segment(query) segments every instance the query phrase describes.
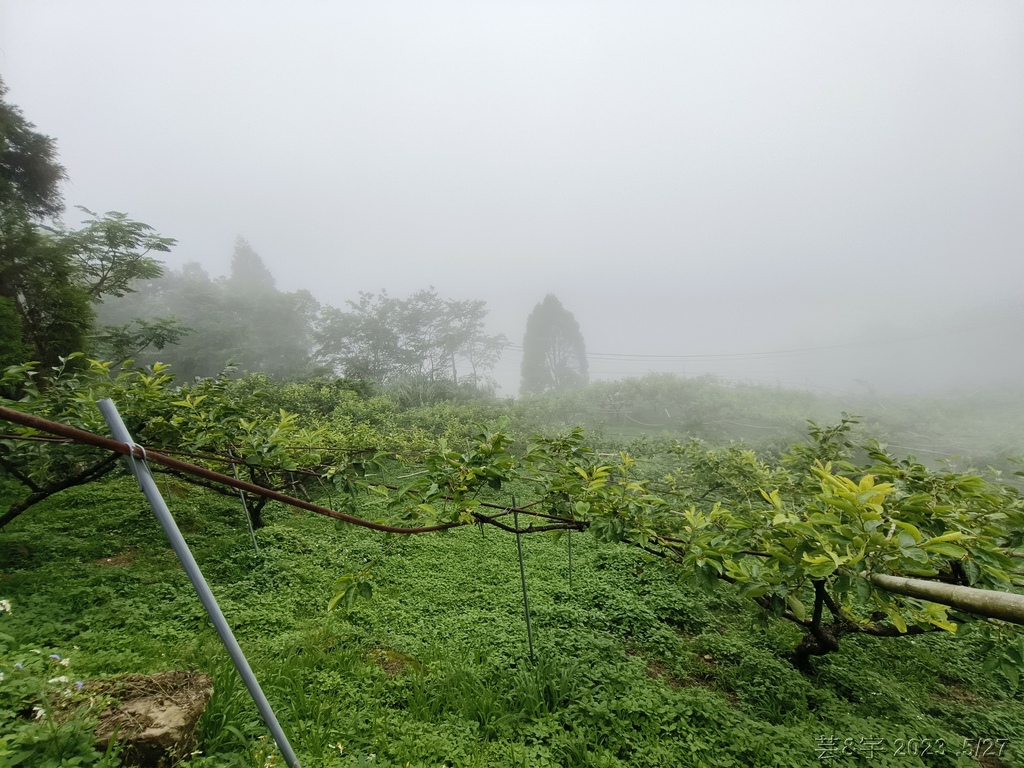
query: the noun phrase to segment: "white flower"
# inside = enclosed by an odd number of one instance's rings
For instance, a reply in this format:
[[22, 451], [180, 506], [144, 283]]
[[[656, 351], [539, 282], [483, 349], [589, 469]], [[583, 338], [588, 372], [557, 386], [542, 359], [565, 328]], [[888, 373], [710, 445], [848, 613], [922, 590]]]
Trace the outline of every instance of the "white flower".
[[6, 599], [2, 599], [0, 602], [0, 612], [11, 613], [11, 604], [10, 600]]
[[59, 661], [60, 665], [66, 667], [68, 666], [70, 662], [70, 658], [64, 658]]
[[41, 707], [35, 706], [33, 709], [34, 718], [38, 720], [45, 718], [45, 711]]
[[69, 680], [67, 676], [58, 676], [60, 677], [55, 677], [48, 680], [48, 684], [63, 683], [67, 683]]

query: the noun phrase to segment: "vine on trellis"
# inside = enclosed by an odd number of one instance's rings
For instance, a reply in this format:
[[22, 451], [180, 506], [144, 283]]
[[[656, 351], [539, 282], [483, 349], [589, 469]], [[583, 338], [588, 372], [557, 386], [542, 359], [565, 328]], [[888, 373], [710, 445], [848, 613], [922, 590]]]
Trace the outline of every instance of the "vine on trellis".
[[[780, 463], [769, 463], [742, 447], [711, 449], [694, 441], [673, 445], [673, 471], [649, 477], [626, 452], [608, 456], [588, 446], [582, 428], [524, 440], [512, 434], [507, 418], [479, 428], [457, 446], [445, 437], [378, 435], [381, 444], [369, 449], [366, 428], [356, 438], [321, 419], [301, 424], [298, 415], [274, 407], [270, 399], [225, 377], [174, 387], [166, 368], [114, 370], [109, 363], [67, 361], [44, 388], [36, 385], [32, 366], [8, 368], [0, 385], [22, 396], [4, 401], [9, 409], [96, 433], [95, 400], [112, 396], [160, 468], [226, 494], [241, 489], [264, 500], [275, 499], [376, 530], [413, 534], [478, 524], [518, 534], [588, 530], [599, 541], [626, 543], [683, 572], [701, 588], [725, 581], [767, 611], [799, 626], [806, 635], [797, 651], [798, 662], [836, 649], [842, 636], [855, 633], [896, 636], [939, 630], [951, 631], [971, 617], [937, 603], [903, 598], [873, 585], [871, 574], [892, 573], [987, 589], [1008, 590], [1020, 573], [1013, 553], [1024, 537], [1024, 503], [1016, 490], [975, 475], [933, 471], [911, 459], [896, 459], [877, 441], [866, 444], [867, 461], [855, 465], [849, 434], [853, 417], [824, 428], [812, 423], [810, 442], [793, 447]], [[44, 442], [38, 424], [17, 426], [0, 443], [0, 466], [27, 488], [27, 495], [0, 519], [1, 526], [47, 495], [111, 472], [110, 454], [75, 443]], [[344, 605], [372, 593], [368, 570], [346, 571], [339, 579], [332, 605]], [[323, 486], [341, 493], [339, 509], [328, 509], [281, 492]], [[509, 487], [530, 492], [530, 502], [517, 507], [500, 499]], [[225, 461], [246, 476], [241, 482], [208, 468]], [[194, 456], [198, 471], [158, 451], [164, 448]], [[384, 511], [379, 520], [365, 520], [359, 512], [371, 508]], [[527, 514], [532, 522], [521, 528], [514, 520]]]

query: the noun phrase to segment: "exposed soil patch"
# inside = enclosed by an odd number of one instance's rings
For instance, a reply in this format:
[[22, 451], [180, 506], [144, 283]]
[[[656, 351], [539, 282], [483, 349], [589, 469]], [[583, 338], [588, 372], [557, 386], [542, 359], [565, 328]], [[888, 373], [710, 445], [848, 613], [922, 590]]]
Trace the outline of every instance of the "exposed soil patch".
[[82, 692], [112, 698], [114, 702], [100, 714], [96, 734], [96, 748], [105, 751], [112, 737], [125, 746], [120, 756], [125, 765], [164, 768], [188, 757], [194, 748], [194, 729], [213, 692], [212, 679], [207, 675], [185, 671], [170, 671], [151, 675], [130, 675], [86, 681]]
[[422, 670], [422, 664], [412, 656], [394, 650], [380, 649], [372, 649], [367, 656], [382, 668], [389, 677], [400, 676], [410, 669], [417, 671]]
[[669, 669], [659, 662], [651, 660], [647, 662], [646, 671], [648, 678], [659, 680], [672, 688], [678, 688], [682, 686], [682, 682], [671, 673]]
[[700, 687], [717, 693], [725, 697], [731, 705], [738, 706], [739, 699], [734, 692], [719, 684], [716, 678], [717, 661], [709, 654], [697, 657], [697, 668], [694, 672], [694, 676], [683, 680], [681, 684], [687, 687]]
[[130, 547], [125, 550], [113, 556], [99, 559], [93, 562], [102, 567], [123, 567], [133, 565], [137, 554], [137, 547]]
[[946, 689], [943, 694], [933, 695], [932, 699], [938, 702], [949, 701], [960, 703], [975, 705], [982, 704], [987, 701], [983, 696], [972, 690], [963, 686], [959, 682], [941, 675], [938, 680]]

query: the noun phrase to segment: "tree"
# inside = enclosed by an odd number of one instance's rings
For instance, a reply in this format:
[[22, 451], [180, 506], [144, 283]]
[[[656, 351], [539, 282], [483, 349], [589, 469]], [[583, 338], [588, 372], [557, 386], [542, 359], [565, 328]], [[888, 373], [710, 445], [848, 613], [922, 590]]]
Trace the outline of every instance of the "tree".
[[[291, 379], [317, 372], [311, 357], [313, 324], [319, 313], [319, 304], [308, 291], [283, 292], [276, 289], [274, 278], [262, 259], [244, 238], [239, 237], [235, 244], [229, 276], [213, 280], [198, 263], [192, 262], [159, 278], [142, 282], [136, 295], [107, 303], [100, 311], [110, 349], [127, 348], [139, 329], [152, 332], [146, 340], [153, 349], [135, 359], [145, 363], [159, 362], [169, 363], [178, 376], [188, 379], [198, 376], [216, 376], [230, 364], [244, 371], [260, 372]], [[167, 329], [168, 318], [186, 318], [191, 333], [171, 348], [160, 345], [176, 342], [156, 333]], [[172, 331], [184, 330], [179, 326], [170, 326]]]
[[232, 361], [244, 370], [261, 372], [294, 380], [311, 372], [312, 363], [313, 325], [320, 309], [319, 303], [306, 289], [289, 292], [277, 290], [273, 276], [260, 257], [243, 237], [236, 239], [229, 276], [223, 282], [224, 302], [230, 312], [236, 332], [231, 351]]
[[5, 347], [21, 351], [22, 358], [6, 360], [10, 365], [24, 362], [27, 357], [42, 362], [49, 368], [58, 364], [60, 357], [86, 348], [88, 341], [88, 334], [94, 323], [94, 311], [87, 291], [81, 286], [76, 269], [65, 243], [35, 225], [27, 225], [16, 232], [8, 231], [0, 240], [0, 295], [15, 318], [15, 322], [4, 327]]
[[[442, 300], [432, 287], [404, 299], [393, 298], [383, 291], [378, 295], [360, 292], [359, 301], [347, 301], [348, 311], [331, 308], [324, 312], [319, 330], [320, 356], [347, 377], [370, 380], [382, 384], [412, 379], [430, 383], [445, 382], [478, 385], [484, 382], [483, 372], [492, 368], [506, 343], [503, 335], [490, 336], [485, 333], [486, 303], [481, 300]], [[468, 366], [470, 372], [460, 374]]]
[[148, 319], [136, 318], [124, 324], [103, 326], [94, 338], [95, 345], [104, 358], [118, 362], [136, 359], [140, 354], [150, 347], [160, 351], [171, 345], [175, 345], [195, 329], [184, 326], [176, 317]]
[[[59, 185], [65, 174], [64, 168], [56, 162], [56, 145], [53, 139], [35, 131], [35, 126], [26, 120], [19, 109], [4, 100], [7, 89], [0, 79], [0, 321], [0, 366], [22, 362], [35, 345], [24, 334], [23, 306], [19, 306], [19, 293], [24, 291], [23, 262], [25, 253], [39, 246], [39, 234], [35, 222], [58, 214], [63, 208]], [[47, 274], [37, 270], [34, 288], [38, 290], [43, 279], [62, 288], [68, 279], [65, 274]]]
[[5, 235], [13, 223], [30, 219], [39, 220], [59, 214], [63, 208], [59, 185], [65, 177], [65, 170], [56, 160], [56, 144], [53, 139], [35, 131], [35, 126], [26, 120], [19, 109], [3, 100], [8, 90], [0, 78], [0, 226]]
[[162, 264], [148, 255], [150, 251], [168, 251], [175, 241], [156, 234], [148, 225], [130, 220], [124, 213], [110, 212], [101, 216], [82, 208], [91, 218], [82, 229], [72, 230], [59, 223], [45, 224], [63, 210], [59, 185], [66, 172], [56, 161], [56, 146], [54, 140], [35, 131], [17, 108], [1, 100], [7, 90], [0, 81], [0, 319], [0, 365], [17, 364], [31, 357], [52, 368], [62, 358], [88, 347], [95, 320], [94, 305], [107, 296], [121, 296], [132, 290], [133, 281], [159, 276]]
[[276, 281], [262, 259], [253, 249], [245, 238], [237, 236], [232, 256], [229, 276], [226, 281], [226, 285], [230, 290], [249, 295], [255, 294], [276, 292]]
[[133, 291], [132, 282], [160, 276], [162, 264], [147, 254], [151, 251], [169, 251], [175, 240], [157, 235], [148, 225], [131, 220], [124, 213], [112, 212], [100, 216], [83, 208], [93, 218], [77, 231], [60, 225], [46, 226], [25, 222], [0, 238], [0, 295], [17, 316], [19, 323], [6, 331], [12, 336], [7, 345], [16, 346], [19, 342], [33, 358], [49, 366], [57, 365], [60, 357], [88, 349], [95, 324], [94, 306], [108, 296], [120, 296]]
[[131, 220], [124, 213], [113, 211], [100, 215], [82, 206], [75, 206], [90, 217], [80, 230], [72, 230], [61, 227], [53, 230], [54, 236], [67, 251], [77, 271], [80, 284], [92, 301], [100, 301], [105, 297], [120, 297], [135, 290], [132, 284], [138, 281], [158, 278], [162, 273], [162, 263], [148, 255], [151, 251], [168, 252], [176, 243], [175, 239], [157, 235], [152, 226]]
[[[124, 340], [121, 328], [130, 333], [137, 319], [149, 323], [160, 317], [188, 318], [188, 324], [193, 332], [177, 346], [162, 351], [160, 355], [140, 349], [132, 356], [138, 363], [149, 364], [157, 359], [171, 365], [177, 376], [186, 380], [201, 375], [215, 375], [223, 369], [229, 353], [225, 351], [230, 345], [233, 336], [232, 319], [222, 300], [222, 288], [195, 262], [188, 262], [179, 269], [169, 269], [158, 279], [141, 281], [135, 293], [106, 302], [98, 308], [100, 322], [104, 324], [103, 344], [110, 352], [111, 359], [120, 357], [118, 350], [127, 348], [131, 340]], [[210, 359], [220, 362], [207, 364]]]
[[588, 365], [584, 340], [578, 324], [571, 312], [567, 311], [553, 294], [548, 294], [543, 301], [536, 306], [528, 318], [524, 339], [520, 390], [522, 394], [537, 394], [562, 391], [583, 386], [588, 383]]
[[[242, 478], [261, 487], [281, 489], [296, 484], [292, 470], [307, 472], [323, 463], [325, 456], [318, 448], [326, 439], [318, 429], [304, 430], [293, 415], [267, 405], [259, 382], [236, 381], [226, 376], [200, 379], [178, 386], [166, 365], [155, 364], [149, 369], [131, 368], [94, 360], [82, 360], [82, 353], [74, 353], [52, 372], [44, 389], [37, 386], [37, 364], [32, 362], [0, 370], [0, 406], [13, 408], [27, 415], [57, 420], [68, 426], [101, 434], [108, 432], [95, 401], [107, 396], [115, 401], [126, 423], [133, 425], [133, 437], [142, 444], [167, 447], [237, 461], [236, 470]], [[11, 481], [0, 509], [0, 529], [36, 504], [68, 488], [97, 481], [119, 468], [118, 455], [82, 443], [39, 441], [36, 429], [22, 427], [0, 440], [0, 478]], [[245, 498], [255, 528], [262, 525], [260, 514], [267, 497]], [[221, 486], [213, 489], [235, 497], [236, 490]], [[209, 466], [223, 471], [224, 462], [215, 458]], [[211, 488], [209, 482], [189, 476], [187, 480]], [[344, 464], [343, 457], [331, 455], [328, 459], [336, 465]], [[18, 400], [6, 399], [3, 392], [18, 392]]]
[[398, 379], [410, 370], [413, 364], [412, 355], [403, 342], [402, 336], [406, 328], [405, 309], [401, 300], [389, 296], [385, 290], [378, 296], [365, 292], [360, 292], [358, 301], [347, 301], [348, 311], [330, 307], [323, 313], [318, 333], [319, 356], [345, 377], [383, 383]]

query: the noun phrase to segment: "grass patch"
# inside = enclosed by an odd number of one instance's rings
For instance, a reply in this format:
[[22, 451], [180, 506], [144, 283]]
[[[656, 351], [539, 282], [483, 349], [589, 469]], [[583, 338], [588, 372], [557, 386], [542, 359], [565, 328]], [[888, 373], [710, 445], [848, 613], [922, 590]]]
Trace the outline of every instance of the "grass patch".
[[[271, 505], [254, 554], [236, 500], [169, 486], [168, 501], [199, 563], [302, 761], [308, 766], [786, 766], [832, 765], [978, 766], [974, 756], [961, 755], [965, 739], [1009, 739], [997, 765], [1024, 766], [1024, 704], [996, 677], [982, 672], [980, 649], [970, 636], [884, 640], [849, 636], [839, 652], [815, 661], [812, 675], [800, 675], [785, 658], [798, 639], [791, 627], [765, 618], [725, 587], [709, 594], [694, 591], [635, 551], [577, 535], [573, 541], [573, 588], [569, 590], [566, 543], [541, 535], [524, 538], [537, 661], [528, 658], [515, 540], [494, 530], [461, 529], [444, 534], [399, 538], [336, 525], [327, 519]], [[213, 677], [214, 695], [199, 725], [197, 766], [264, 766], [272, 750], [256, 712], [134, 481], [121, 478], [59, 494], [0, 532], [0, 597], [11, 600], [13, 612], [0, 616], [0, 631], [11, 638], [0, 655], [2, 732], [27, 723], [12, 701], [42, 701], [48, 693], [13, 689], [14, 663], [53, 652], [69, 659], [68, 679], [195, 668]], [[346, 611], [326, 612], [332, 583], [346, 565], [358, 566], [376, 558], [374, 597]], [[944, 745], [945, 754], [919, 754], [923, 740]]]

